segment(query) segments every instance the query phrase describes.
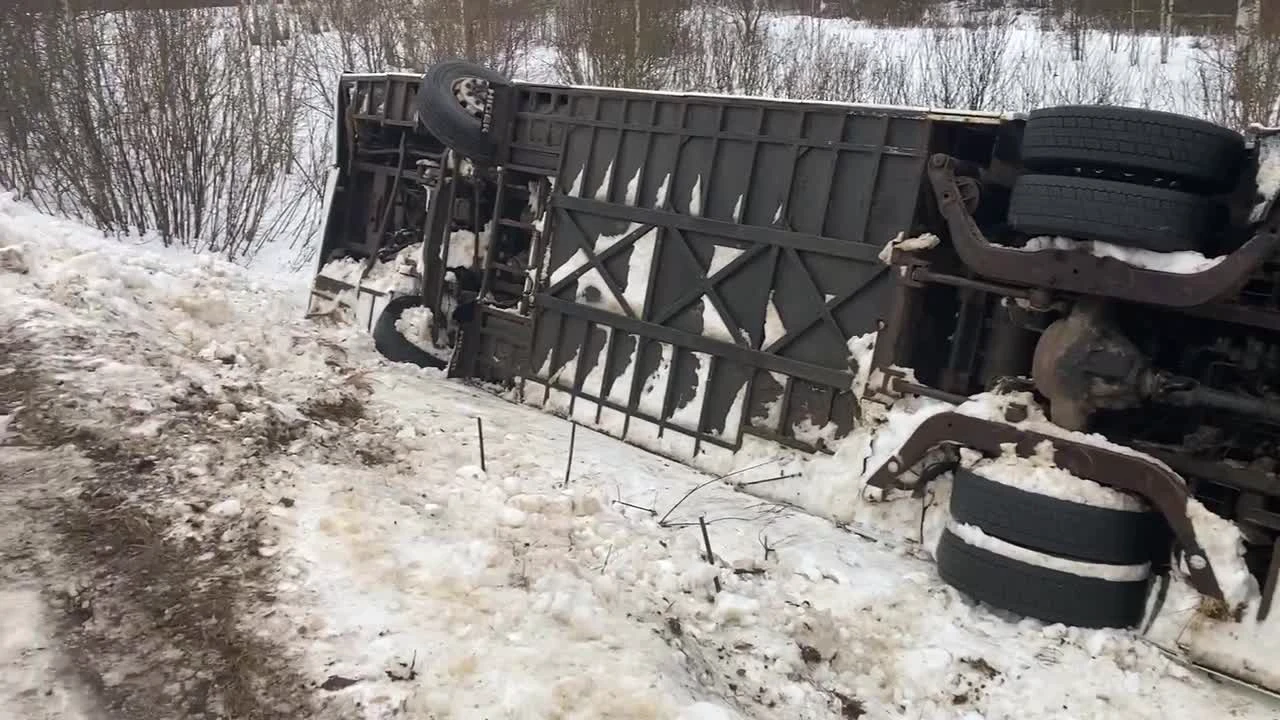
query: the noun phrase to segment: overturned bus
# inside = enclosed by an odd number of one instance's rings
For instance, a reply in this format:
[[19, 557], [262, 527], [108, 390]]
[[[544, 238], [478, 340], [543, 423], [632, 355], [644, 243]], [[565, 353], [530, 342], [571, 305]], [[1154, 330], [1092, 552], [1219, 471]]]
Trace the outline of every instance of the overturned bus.
[[[456, 60], [416, 74], [344, 75], [337, 96], [336, 144], [310, 313], [341, 315], [368, 328], [383, 355], [496, 387], [512, 397], [677, 459], [707, 468], [758, 442], [820, 456], [858, 432], [881, 437], [865, 466], [847, 469], [868, 498], [889, 504], [946, 483], [950, 524], [927, 543], [943, 580], [979, 601], [1041, 620], [1088, 627], [1133, 627], [1164, 649], [1230, 678], [1280, 690], [1280, 619], [1270, 612], [1280, 566], [1280, 268], [1280, 133], [1256, 127], [1245, 134], [1179, 115], [1120, 107], [1074, 106], [1001, 114], [522, 83]], [[1175, 597], [1195, 610], [1169, 617]]]

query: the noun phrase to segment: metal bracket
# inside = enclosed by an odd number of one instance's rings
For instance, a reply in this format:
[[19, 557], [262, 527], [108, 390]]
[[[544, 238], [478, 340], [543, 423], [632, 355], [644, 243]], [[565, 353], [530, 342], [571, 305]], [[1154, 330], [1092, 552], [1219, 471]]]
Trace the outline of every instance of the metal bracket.
[[880, 489], [909, 489], [898, 479], [939, 445], [952, 444], [972, 448], [990, 456], [1000, 456], [1004, 444], [1014, 444], [1019, 457], [1031, 457], [1040, 443], [1047, 441], [1054, 447], [1056, 464], [1076, 476], [1140, 495], [1162, 514], [1185, 553], [1191, 586], [1204, 595], [1222, 601], [1224, 597], [1209, 559], [1196, 537], [1194, 528], [1185, 510], [1190, 494], [1183, 479], [1166, 467], [1139, 456], [1022, 429], [1003, 423], [953, 412], [937, 414], [924, 421], [896, 453], [873, 473], [867, 484]]
[[1280, 239], [1272, 232], [1260, 232], [1212, 268], [1193, 274], [1175, 274], [1142, 269], [1113, 258], [1098, 258], [1087, 253], [1056, 250], [1026, 251], [994, 245], [987, 241], [965, 207], [963, 194], [957, 183], [953, 158], [937, 153], [930, 158], [928, 174], [940, 210], [947, 223], [953, 245], [965, 264], [981, 275], [1025, 286], [1037, 286], [1083, 294], [1101, 296], [1165, 306], [1192, 307], [1206, 304], [1233, 293], [1280, 247]]

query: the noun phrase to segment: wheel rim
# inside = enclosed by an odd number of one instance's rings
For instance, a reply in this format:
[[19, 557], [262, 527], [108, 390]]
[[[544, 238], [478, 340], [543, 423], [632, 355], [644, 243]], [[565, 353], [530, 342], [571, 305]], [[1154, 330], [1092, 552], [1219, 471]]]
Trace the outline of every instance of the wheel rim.
[[453, 83], [453, 93], [463, 111], [478, 120], [483, 119], [489, 87], [488, 82], [479, 78], [468, 76], [460, 78]]

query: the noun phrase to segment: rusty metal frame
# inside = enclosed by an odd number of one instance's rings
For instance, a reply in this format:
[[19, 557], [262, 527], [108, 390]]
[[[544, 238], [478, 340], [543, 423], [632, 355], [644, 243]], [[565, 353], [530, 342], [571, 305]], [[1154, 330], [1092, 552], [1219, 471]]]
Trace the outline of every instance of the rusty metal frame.
[[1047, 441], [1054, 447], [1056, 464], [1074, 475], [1143, 496], [1163, 515], [1186, 555], [1190, 584], [1203, 595], [1222, 600], [1224, 596], [1210, 562], [1185, 511], [1191, 494], [1183, 479], [1166, 467], [1143, 457], [1020, 428], [1004, 423], [948, 411], [926, 419], [895, 454], [871, 475], [868, 485], [885, 490], [908, 488], [898, 478], [925, 458], [927, 453], [941, 445], [954, 444], [974, 449], [995, 457], [1002, 453], [1002, 445], [1013, 443], [1020, 458], [1033, 456], [1036, 446]]
[[928, 175], [939, 209], [947, 224], [955, 250], [966, 265], [983, 276], [1017, 284], [1180, 308], [1205, 305], [1233, 294], [1280, 246], [1280, 240], [1271, 227], [1266, 227], [1212, 268], [1193, 274], [1177, 274], [1141, 269], [1112, 258], [1099, 258], [1086, 253], [1055, 250], [1025, 251], [991, 244], [984, 236], [966, 209], [956, 177], [954, 160], [947, 155], [937, 154], [930, 158]]

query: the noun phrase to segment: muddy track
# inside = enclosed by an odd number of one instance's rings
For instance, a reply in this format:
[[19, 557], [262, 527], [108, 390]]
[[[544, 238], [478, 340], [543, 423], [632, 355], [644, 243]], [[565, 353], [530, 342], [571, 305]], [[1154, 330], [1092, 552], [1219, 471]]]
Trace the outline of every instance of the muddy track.
[[[45, 717], [87, 717], [109, 719], [211, 718], [262, 719], [310, 717], [314, 683], [292, 671], [287, 654], [268, 636], [247, 629], [246, 619], [271, 615], [273, 563], [258, 553], [257, 520], [248, 514], [224, 528], [176, 527], [174, 514], [163, 509], [172, 502], [173, 467], [185, 451], [185, 439], [221, 440], [204, 419], [210, 415], [195, 402], [178, 416], [181, 421], [154, 439], [81, 426], [82, 399], [55, 380], [57, 364], [22, 342], [14, 327], [0, 332], [0, 415], [11, 415], [7, 438], [0, 437], [0, 520], [13, 538], [0, 553], [0, 574], [10, 586], [38, 587], [45, 602], [44, 614], [53, 630], [56, 673], [87, 710], [83, 714], [49, 706]], [[270, 454], [268, 449], [237, 467], [240, 477], [250, 478]], [[29, 697], [54, 696], [53, 688], [18, 688]], [[197, 526], [207, 523], [197, 516], [186, 521]]]

